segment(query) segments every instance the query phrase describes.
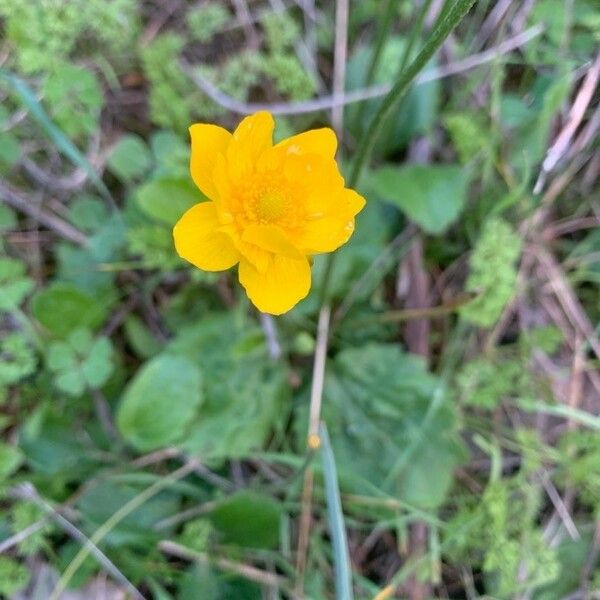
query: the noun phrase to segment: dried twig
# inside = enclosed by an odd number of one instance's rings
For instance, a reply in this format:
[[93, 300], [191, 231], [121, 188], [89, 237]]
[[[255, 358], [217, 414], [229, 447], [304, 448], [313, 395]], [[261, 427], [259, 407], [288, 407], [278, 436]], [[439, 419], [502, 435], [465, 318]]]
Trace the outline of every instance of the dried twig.
[[285, 578], [279, 575], [262, 570], [252, 566], [222, 558], [214, 558], [204, 553], [194, 551], [181, 545], [169, 540], [163, 540], [158, 545], [159, 549], [165, 553], [188, 561], [197, 562], [213, 565], [222, 570], [230, 572], [250, 581], [263, 585], [271, 587], [279, 588], [293, 598], [301, 598], [291, 590]]
[[22, 196], [17, 191], [0, 181], [0, 199], [10, 206], [26, 214], [43, 225], [51, 229], [67, 240], [84, 247], [88, 245], [87, 237], [83, 233], [73, 226], [59, 217], [49, 212], [44, 211], [40, 206], [34, 204]]
[[[383, 84], [341, 94], [321, 97], [317, 99], [303, 102], [251, 103], [240, 101], [219, 90], [215, 85], [198, 73], [194, 66], [182, 60], [180, 65], [196, 85], [210, 98], [216, 103], [237, 114], [250, 114], [262, 110], [267, 110], [276, 115], [290, 115], [303, 114], [325, 110], [329, 110], [338, 105], [347, 105], [384, 96], [391, 90], [391, 84]], [[537, 25], [500, 43], [495, 47], [442, 67], [424, 72], [416, 78], [415, 85], [441, 79], [464, 72], [493, 61], [499, 56], [510, 52], [524, 45], [541, 34], [544, 29], [542, 25]]]
[[277, 360], [281, 357], [282, 353], [281, 345], [280, 345], [277, 334], [277, 330], [275, 321], [271, 315], [260, 312], [260, 320], [262, 328], [264, 332], [267, 343], [267, 347], [269, 355], [272, 360]]
[[[347, 56], [348, 30], [349, 0], [336, 0], [335, 33], [336, 31], [334, 53], [333, 96], [336, 97], [343, 94], [345, 85], [345, 80]], [[341, 144], [343, 132], [343, 113], [344, 105], [340, 104], [332, 107], [332, 124], [335, 131]]]
[[49, 517], [53, 520], [69, 535], [89, 548], [89, 552], [106, 571], [119, 583], [125, 587], [132, 596], [138, 600], [145, 600], [145, 598], [137, 589], [114, 564], [86, 535], [68, 520], [40, 496], [34, 486], [30, 483], [25, 483], [18, 486], [12, 490], [12, 495], [17, 498], [30, 501], [35, 504], [47, 513]]
[[587, 108], [591, 100], [598, 83], [600, 76], [600, 51], [590, 67], [582, 83], [579, 91], [571, 108], [565, 125], [553, 144], [549, 149], [543, 162], [541, 170], [533, 190], [533, 194], [539, 194], [543, 188], [548, 174], [553, 170], [569, 148], [570, 143], [576, 131], [584, 117]]
[[[328, 341], [330, 316], [330, 307], [325, 304], [321, 309], [319, 316], [318, 329], [311, 390], [309, 420], [307, 442], [309, 453], [317, 450], [320, 446], [319, 428]], [[310, 528], [312, 504], [312, 495], [314, 479], [314, 473], [312, 468], [307, 468], [304, 475], [299, 526], [297, 560], [296, 565], [298, 576], [297, 590], [303, 587], [303, 578], [306, 565]]]

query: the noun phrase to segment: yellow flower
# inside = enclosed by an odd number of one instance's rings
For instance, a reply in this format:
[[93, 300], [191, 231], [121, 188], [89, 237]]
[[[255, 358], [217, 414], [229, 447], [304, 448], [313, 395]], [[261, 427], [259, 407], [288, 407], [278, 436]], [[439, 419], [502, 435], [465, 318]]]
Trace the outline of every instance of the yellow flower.
[[221, 271], [239, 264], [239, 280], [253, 304], [264, 313], [280, 314], [289, 310], [309, 293], [311, 282], [309, 257], [314, 254], [334, 251], [348, 240], [354, 230], [354, 217], [364, 206], [365, 200], [354, 191], [345, 187], [334, 158], [338, 141], [330, 128], [307, 131], [272, 145], [274, 122], [270, 112], [259, 112], [243, 119], [233, 134], [213, 124], [195, 124], [190, 127], [191, 143], [190, 171], [195, 184], [210, 200], [191, 207], [176, 224], [173, 231], [176, 250], [180, 256], [199, 268], [208, 271]]

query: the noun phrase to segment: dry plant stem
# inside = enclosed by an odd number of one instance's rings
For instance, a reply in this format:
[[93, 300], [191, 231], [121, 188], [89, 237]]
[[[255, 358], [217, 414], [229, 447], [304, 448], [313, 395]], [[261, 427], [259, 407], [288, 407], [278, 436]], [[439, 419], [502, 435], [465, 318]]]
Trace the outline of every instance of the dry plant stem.
[[600, 342], [595, 333], [593, 326], [568, 282], [566, 277], [559, 265], [549, 251], [540, 247], [534, 249], [536, 257], [543, 269], [568, 319], [576, 331], [580, 332], [598, 358], [600, 358]]
[[0, 182], [0, 199], [10, 206], [23, 213], [29, 216], [41, 224], [56, 232], [62, 237], [67, 240], [83, 247], [87, 247], [88, 243], [87, 236], [70, 224], [54, 214], [45, 211], [39, 206], [35, 204], [23, 197], [16, 191], [4, 183]]
[[243, 27], [247, 42], [251, 49], [256, 49], [260, 46], [259, 37], [254, 25], [246, 0], [232, 0], [232, 1], [236, 14], [238, 20]]
[[600, 50], [594, 61], [590, 67], [582, 83], [579, 91], [569, 113], [566, 124], [551, 147], [547, 152], [546, 156], [542, 164], [542, 168], [533, 191], [536, 194], [540, 193], [544, 185], [547, 176], [556, 166], [560, 160], [569, 149], [570, 143], [577, 129], [585, 116], [586, 110], [591, 100], [598, 83], [600, 76]]
[[263, 585], [280, 589], [293, 598], [301, 599], [301, 597], [292, 591], [289, 587], [286, 580], [282, 576], [259, 569], [255, 567], [221, 558], [213, 558], [204, 553], [194, 551], [169, 540], [160, 541], [158, 548], [166, 554], [190, 561], [213, 565], [221, 569], [238, 575], [243, 578], [257, 583]]
[[[182, 68], [199, 89], [215, 102], [228, 110], [238, 114], [246, 115], [266, 109], [275, 115], [293, 115], [309, 113], [332, 109], [336, 105], [346, 105], [384, 96], [389, 93], [392, 88], [390, 84], [378, 85], [341, 94], [337, 96], [331, 95], [303, 102], [249, 103], [240, 101], [223, 92], [208, 80], [196, 73], [192, 65], [181, 60]], [[544, 27], [538, 24], [521, 33], [502, 42], [495, 47], [490, 49], [436, 69], [431, 69], [417, 77], [415, 81], [416, 85], [426, 83], [462, 73], [496, 60], [498, 56], [508, 53], [526, 44], [543, 32]]]
[[[319, 429], [321, 408], [329, 330], [330, 316], [331, 312], [329, 305], [324, 305], [320, 310], [310, 400], [309, 421], [307, 439], [308, 451], [313, 452], [319, 448], [320, 444]], [[298, 578], [297, 589], [301, 589], [303, 585], [303, 580], [306, 564], [310, 530], [314, 476], [313, 469], [309, 466], [304, 473], [304, 477], [301, 504], [301, 511], [299, 523], [298, 546], [296, 566]]]
[[[333, 95], [336, 96], [343, 94], [345, 82], [347, 55], [348, 20], [349, 8], [349, 0], [336, 0], [336, 6], [335, 29], [336, 33], [334, 55], [333, 90]], [[332, 107], [332, 124], [341, 146], [343, 138], [343, 112], [344, 106], [342, 104]]]
[[281, 345], [280, 345], [277, 334], [277, 329], [275, 321], [272, 315], [260, 312], [260, 322], [266, 338], [269, 357], [273, 360], [277, 360], [281, 357], [282, 353]]
[[91, 543], [87, 536], [69, 521], [40, 496], [34, 486], [30, 483], [23, 483], [14, 490], [13, 495], [18, 498], [30, 501], [37, 505], [69, 535], [83, 544], [90, 544], [90, 553], [97, 561], [113, 578], [117, 582], [124, 586], [132, 597], [138, 600], [145, 600], [145, 598], [104, 553], [95, 545]]

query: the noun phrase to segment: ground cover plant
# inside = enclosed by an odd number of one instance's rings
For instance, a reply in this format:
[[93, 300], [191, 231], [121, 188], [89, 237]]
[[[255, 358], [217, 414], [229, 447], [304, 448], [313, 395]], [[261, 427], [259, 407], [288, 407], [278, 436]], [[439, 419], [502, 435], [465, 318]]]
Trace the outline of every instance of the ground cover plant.
[[[550, 600], [600, 598], [600, 228], [600, 87], [600, 8], [596, 0], [34, 0], [0, 0], [0, 596], [13, 599], [124, 598], [167, 600], [478, 598]], [[232, 132], [246, 115], [274, 115], [276, 143], [311, 129], [333, 129], [311, 138], [318, 153], [335, 154], [343, 185], [331, 167], [321, 183], [326, 195], [356, 189], [331, 215], [337, 238], [302, 240], [303, 285], [288, 290], [288, 268], [257, 286], [234, 267], [240, 256], [219, 257], [217, 273], [192, 251], [190, 265], [172, 229], [193, 205], [203, 207], [211, 191], [190, 167], [190, 125], [211, 123]], [[278, 199], [269, 196], [264, 215], [280, 218]], [[277, 236], [267, 238], [288, 260], [290, 249]], [[343, 236], [337, 219], [343, 224], [355, 218], [354, 229]]]

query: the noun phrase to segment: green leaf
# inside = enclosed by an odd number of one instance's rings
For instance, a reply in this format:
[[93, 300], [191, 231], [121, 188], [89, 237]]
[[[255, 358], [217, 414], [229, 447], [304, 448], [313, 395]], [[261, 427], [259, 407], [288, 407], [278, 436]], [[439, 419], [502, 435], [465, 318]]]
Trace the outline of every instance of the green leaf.
[[202, 374], [197, 366], [185, 358], [166, 355], [160, 355], [146, 364], [136, 375], [125, 391], [117, 416], [117, 423], [120, 431], [127, 441], [141, 451], [146, 451], [176, 443], [182, 439], [203, 401]]
[[17, 224], [17, 219], [15, 214], [13, 210], [4, 204], [0, 204], [0, 231], [8, 230], [16, 228]]
[[137, 202], [143, 212], [151, 218], [172, 227], [188, 208], [203, 200], [203, 195], [188, 178], [161, 178], [149, 182], [139, 189], [136, 196]]
[[23, 461], [23, 454], [19, 448], [11, 445], [0, 442], [0, 480], [4, 479], [17, 470]]
[[11, 558], [4, 556], [0, 556], [0, 595], [7, 598], [12, 597], [26, 586], [31, 576], [30, 571], [26, 565], [22, 564]]
[[279, 539], [279, 528], [282, 509], [281, 504], [270, 497], [247, 491], [241, 491], [220, 502], [207, 516], [222, 537], [222, 542], [246, 547], [259, 548], [273, 548], [277, 546]]
[[72, 223], [79, 228], [87, 232], [92, 232], [97, 230], [108, 218], [108, 212], [104, 203], [98, 198], [91, 195], [81, 195], [69, 205], [69, 217]]
[[189, 164], [190, 150], [187, 144], [183, 142], [182, 138], [170, 131], [160, 131], [152, 135], [150, 142], [151, 147], [157, 166], [154, 174], [158, 177], [170, 176], [181, 177], [187, 177], [189, 170]]
[[32, 299], [32, 314], [47, 330], [59, 337], [65, 337], [74, 330], [81, 327], [95, 328], [104, 320], [106, 313], [106, 307], [94, 297], [83, 292], [74, 285], [67, 283], [55, 283], [40, 291]]
[[74, 137], [92, 133], [97, 125], [103, 100], [102, 90], [93, 72], [82, 67], [67, 63], [62, 63], [50, 72], [42, 87], [44, 100], [50, 108], [50, 112], [55, 121], [69, 136]]
[[86, 384], [83, 374], [77, 367], [76, 369], [68, 370], [58, 373], [54, 379], [55, 384], [59, 390], [75, 397], [81, 396], [85, 390]]
[[344, 350], [336, 358], [326, 376], [323, 404], [323, 416], [328, 426], [341, 480], [352, 489], [365, 493], [372, 491], [372, 486], [397, 496], [403, 501], [422, 508], [434, 508], [444, 501], [453, 477], [453, 469], [464, 457], [464, 451], [457, 430], [453, 405], [443, 392], [442, 384], [426, 371], [421, 357], [403, 353], [396, 345], [370, 344], [361, 348]]
[[18, 161], [21, 156], [21, 147], [17, 138], [12, 133], [0, 131], [0, 166], [13, 166]]
[[204, 458], [246, 457], [251, 450], [262, 448], [275, 424], [281, 421], [282, 401], [287, 388], [283, 365], [275, 365], [267, 356], [262, 332], [243, 323], [235, 323], [230, 315], [210, 319], [206, 318], [196, 326], [189, 327], [167, 347], [167, 352], [185, 356], [196, 364], [201, 365], [205, 374], [211, 375], [204, 378], [205, 399], [181, 446], [186, 451]]
[[[433, 128], [436, 121], [440, 102], [441, 88], [439, 81], [432, 81], [412, 86], [397, 108], [379, 137], [376, 152], [380, 155], [386, 155], [403, 148], [412, 137], [426, 133]], [[383, 84], [390, 83], [397, 79], [399, 66], [406, 46], [406, 40], [397, 36], [390, 36], [386, 42], [372, 84]], [[350, 106], [346, 109], [349, 134], [355, 140], [360, 140], [373, 117], [383, 102], [381, 98]], [[373, 47], [362, 46], [350, 58], [347, 69], [346, 86], [347, 91], [361, 89], [369, 86], [366, 79], [373, 52]], [[432, 60], [425, 70], [435, 67], [435, 60]]]
[[144, 324], [140, 318], [135, 315], [131, 315], [124, 321], [124, 328], [128, 343], [139, 357], [147, 359], [152, 357], [159, 353], [162, 347], [161, 343], [154, 336], [148, 327]]
[[0, 257], [0, 312], [4, 311], [9, 312], [18, 308], [28, 294], [30, 293], [34, 286], [33, 280], [25, 275], [26, 269], [25, 264], [18, 260], [7, 257]]
[[27, 340], [23, 334], [16, 332], [5, 336], [0, 342], [0, 387], [16, 383], [34, 372], [36, 367], [36, 357]]
[[68, 343], [61, 341], [57, 341], [51, 343], [48, 347], [47, 360], [48, 368], [53, 371], [61, 371], [70, 368], [76, 368], [77, 361], [75, 353]]
[[89, 386], [93, 388], [99, 388], [108, 380], [113, 371], [113, 348], [109, 339], [105, 337], [99, 337], [93, 344], [88, 355], [82, 363], [81, 367], [84, 376]]
[[108, 165], [110, 169], [118, 178], [127, 183], [140, 178], [148, 171], [152, 163], [152, 158], [149, 150], [144, 141], [138, 135], [130, 134], [122, 137], [112, 150], [108, 160]]
[[371, 172], [370, 186], [380, 198], [395, 205], [426, 232], [432, 234], [440, 234], [456, 221], [466, 203], [469, 178], [467, 171], [458, 165], [409, 165], [397, 167], [388, 165]]

